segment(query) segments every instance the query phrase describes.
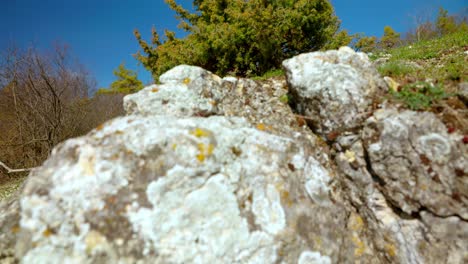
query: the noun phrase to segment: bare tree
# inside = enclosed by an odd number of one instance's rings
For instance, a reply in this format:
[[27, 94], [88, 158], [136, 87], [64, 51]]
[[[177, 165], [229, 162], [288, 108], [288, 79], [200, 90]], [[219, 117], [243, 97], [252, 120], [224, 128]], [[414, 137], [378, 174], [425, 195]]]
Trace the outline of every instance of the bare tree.
[[0, 160], [8, 162], [10, 166], [23, 168], [34, 167], [38, 165], [47, 158], [53, 146], [67, 138], [81, 134], [85, 132], [80, 129], [82, 121], [85, 117], [86, 109], [82, 108], [78, 102], [88, 99], [88, 94], [93, 84], [88, 74], [78, 65], [71, 63], [66, 48], [57, 46], [53, 51], [48, 54], [41, 53], [32, 48], [26, 51], [22, 51], [16, 48], [10, 48], [0, 61], [0, 114]]

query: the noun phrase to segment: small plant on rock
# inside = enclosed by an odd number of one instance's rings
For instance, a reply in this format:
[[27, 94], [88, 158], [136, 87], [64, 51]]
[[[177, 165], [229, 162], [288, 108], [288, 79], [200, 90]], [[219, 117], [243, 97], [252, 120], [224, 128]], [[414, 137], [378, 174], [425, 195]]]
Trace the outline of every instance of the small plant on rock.
[[430, 83], [424, 82], [417, 82], [403, 86], [401, 90], [397, 92], [391, 92], [396, 99], [400, 100], [409, 108], [413, 110], [423, 110], [428, 108], [438, 101], [450, 97], [445, 92], [441, 85], [435, 85]]

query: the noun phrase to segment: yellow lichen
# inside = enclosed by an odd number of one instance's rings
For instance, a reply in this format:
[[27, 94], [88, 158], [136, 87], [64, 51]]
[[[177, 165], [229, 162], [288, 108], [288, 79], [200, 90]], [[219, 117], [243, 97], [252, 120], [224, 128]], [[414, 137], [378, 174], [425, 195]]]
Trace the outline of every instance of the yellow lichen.
[[264, 123], [260, 123], [258, 124], [257, 124], [256, 128], [259, 130], [263, 131], [267, 131], [272, 129], [272, 127], [268, 125], [262, 124]]
[[54, 234], [53, 230], [52, 230], [48, 228], [47, 229], [43, 231], [42, 235], [45, 237], [48, 237], [52, 235], [53, 234]]
[[351, 230], [356, 231], [357, 231], [361, 230], [364, 224], [364, 222], [361, 216], [357, 215], [358, 214], [353, 214], [350, 219], [350, 226]]
[[199, 128], [196, 128], [190, 132], [190, 134], [200, 138], [201, 137], [208, 137], [212, 134], [211, 133], [210, 131]]
[[360, 240], [358, 236], [354, 235], [352, 238], [353, 244], [354, 242], [356, 249], [355, 247], [354, 255], [357, 257], [359, 257], [363, 255], [365, 250], [365, 246], [364, 242]]
[[157, 88], [152, 88], [151, 92], [155, 93], [159, 91], [159, 89]]
[[187, 85], [188, 84], [191, 82], [190, 78], [185, 78], [183, 81], [183, 83]]
[[199, 143], [198, 146], [199, 153], [196, 156], [197, 160], [200, 162], [204, 162], [206, 158], [207, 157], [212, 155], [214, 148], [215, 147], [211, 144], [206, 145], [202, 143]]
[[385, 249], [388, 255], [392, 257], [396, 256], [396, 250], [397, 252], [395, 245], [391, 244], [385, 244]]
[[20, 227], [17, 225], [15, 225], [11, 228], [11, 232], [14, 233], [18, 233], [20, 231]]
[[319, 249], [322, 245], [322, 241], [320, 237], [315, 237], [313, 238], [314, 242], [314, 246], [319, 247]]
[[285, 190], [281, 190], [280, 194], [281, 198], [281, 200], [285, 202], [289, 208], [290, 207], [293, 205], [293, 200], [291, 199], [289, 191]]
[[178, 145], [174, 143], [173, 145], [172, 143], [172, 149], [175, 150], [176, 150], [177, 146]]
[[86, 236], [85, 238], [86, 250], [89, 254], [90, 253], [97, 247], [106, 243], [106, 237], [105, 237], [100, 233], [97, 231], [91, 230]]
[[350, 162], [350, 163], [355, 161], [356, 160], [355, 153], [355, 152], [348, 150], [346, 150], [345, 154], [344, 154], [348, 162]]
[[208, 144], [207, 149], [207, 155], [212, 155], [214, 148], [213, 144]]

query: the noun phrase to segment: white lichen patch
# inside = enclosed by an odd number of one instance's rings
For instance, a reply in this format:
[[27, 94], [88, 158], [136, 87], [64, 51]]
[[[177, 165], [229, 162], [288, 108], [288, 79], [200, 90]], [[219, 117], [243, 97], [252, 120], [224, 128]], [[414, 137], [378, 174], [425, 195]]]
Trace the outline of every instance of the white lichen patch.
[[418, 150], [428, 158], [433, 161], [442, 163], [447, 162], [450, 158], [451, 149], [450, 142], [448, 138], [436, 133], [432, 133], [419, 137], [417, 144], [418, 144]]
[[255, 220], [258, 225], [265, 231], [273, 235], [276, 235], [284, 229], [286, 225], [285, 213], [281, 205], [280, 196], [276, 188], [272, 185], [268, 185], [266, 190], [260, 189], [254, 189], [252, 211], [256, 218]]
[[329, 203], [329, 191], [330, 189], [328, 185], [331, 179], [326, 169], [321, 166], [319, 162], [313, 158], [309, 158], [309, 159], [304, 170], [305, 178], [306, 180], [305, 185], [305, 189], [310, 198], [316, 203], [321, 205], [325, 205]]
[[229, 183], [224, 175], [218, 174], [201, 183], [199, 178], [186, 179], [185, 183], [179, 183], [184, 177], [166, 177], [150, 184], [147, 191], [148, 198], [153, 205], [153, 209], [141, 208], [128, 212], [128, 217], [135, 231], [140, 234], [146, 242], [147, 249], [153, 249], [163, 255], [167, 256], [168, 261], [176, 263], [193, 263], [198, 257], [206, 263], [230, 263], [238, 259], [240, 252], [243, 257], [242, 262], [248, 262], [256, 255], [270, 254], [274, 253], [275, 249], [272, 238], [268, 235], [259, 233], [249, 233], [246, 220], [241, 217], [235, 196], [233, 186]]
[[407, 139], [409, 134], [408, 127], [397, 117], [391, 117], [384, 120], [384, 128], [382, 133], [382, 137], [389, 137], [397, 139]]
[[302, 252], [299, 258], [297, 263], [300, 264], [331, 264], [331, 260], [330, 257], [321, 255], [320, 252], [307, 251], [303, 251], [305, 252]]

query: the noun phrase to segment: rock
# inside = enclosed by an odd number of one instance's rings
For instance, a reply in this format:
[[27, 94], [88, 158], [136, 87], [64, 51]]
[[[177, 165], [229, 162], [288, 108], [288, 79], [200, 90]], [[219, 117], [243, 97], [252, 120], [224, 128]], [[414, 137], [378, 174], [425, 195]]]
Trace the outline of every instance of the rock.
[[448, 134], [446, 128], [433, 114], [386, 109], [377, 111], [366, 123], [359, 139], [337, 156], [336, 162], [343, 175], [340, 179], [348, 190], [347, 195], [352, 203], [366, 220], [371, 233], [367, 237], [375, 246], [377, 251], [383, 252], [387, 257], [397, 263], [438, 263], [442, 262], [465, 263], [468, 246], [466, 235], [468, 231], [466, 199], [467, 187], [467, 158], [466, 148], [460, 144], [460, 135]]
[[377, 68], [386, 63], [391, 59], [392, 55], [390, 54], [379, 54], [379, 58], [375, 59], [373, 62], [374, 67], [376, 67]]
[[463, 101], [465, 105], [468, 105], [468, 82], [464, 82], [459, 84], [458, 95], [459, 98]]
[[409, 215], [417, 213], [422, 210], [426, 210], [438, 216], [445, 217], [457, 215], [463, 219], [468, 220], [468, 209], [464, 195], [468, 193], [468, 178], [462, 176], [468, 174], [468, 156], [467, 149], [461, 143], [462, 136], [456, 133], [448, 134], [446, 126], [431, 113], [421, 113], [410, 111], [382, 110], [376, 112], [374, 116], [367, 121], [363, 133], [362, 139], [365, 143], [374, 175], [382, 181], [384, 194], [389, 200], [393, 204]]
[[[131, 115], [108, 122], [101, 130], [95, 130], [85, 137], [67, 141], [56, 148], [48, 161], [30, 176], [21, 198], [20, 236], [17, 242], [18, 256], [26, 262], [45, 260], [52, 262], [63, 260], [74, 262], [94, 261], [114, 263], [121, 259], [131, 263], [139, 259], [146, 261], [158, 260], [171, 263], [260, 262], [272, 263], [281, 259], [295, 262], [303, 252], [309, 250], [306, 239], [321, 236], [324, 259], [336, 259], [340, 249], [334, 241], [322, 236], [327, 232], [342, 240], [338, 227], [344, 227], [345, 213], [337, 207], [328, 208], [332, 203], [329, 197], [331, 175], [316, 160], [307, 156], [302, 142], [269, 134], [252, 127], [244, 119], [219, 117], [174, 119], [168, 116], [147, 117]], [[310, 214], [308, 210], [322, 212], [320, 217]], [[320, 229], [313, 229], [314, 222], [321, 222]], [[301, 233], [302, 228], [307, 228], [307, 233]], [[303, 226], [310, 222], [311, 226]]]
[[215, 86], [220, 86], [222, 81], [221, 78], [199, 67], [195, 67], [184, 65], [180, 65], [167, 72], [160, 77], [161, 85], [152, 85], [137, 93], [124, 97], [124, 108], [127, 114], [158, 115], [169, 115], [178, 117], [185, 116], [208, 116], [218, 113], [216, 105], [219, 98], [212, 92], [220, 89], [214, 89]]
[[385, 84], [365, 53], [355, 52], [346, 46], [337, 51], [315, 52], [299, 55], [283, 62], [291, 94], [295, 97], [296, 111], [310, 118], [312, 127], [317, 133], [324, 135], [336, 131], [350, 130], [360, 126], [368, 116], [371, 109], [372, 98], [376, 95], [378, 91], [384, 88]]
[[397, 92], [398, 92], [398, 88], [400, 87], [400, 84], [390, 77], [386, 76], [383, 77], [383, 78], [387, 85], [392, 91]]
[[[281, 78], [259, 82], [235, 77], [221, 78], [198, 67], [181, 65], [162, 75], [159, 83], [125, 98], [127, 116], [113, 119], [82, 137], [68, 140], [58, 145], [43, 166], [33, 171], [19, 194], [7, 202], [0, 203], [0, 262], [15, 263], [351, 263], [466, 263], [468, 248], [466, 147], [457, 133], [449, 133], [435, 115], [430, 113], [395, 110], [384, 104], [376, 111], [371, 107], [372, 99], [385, 84], [376, 74], [365, 55], [343, 48], [338, 51], [301, 55], [284, 63], [290, 70], [287, 81]], [[317, 113], [321, 119], [313, 119], [320, 133], [344, 128], [329, 144], [316, 136], [282, 99], [285, 95], [293, 97], [291, 105]], [[303, 72], [334, 74], [335, 80]], [[333, 100], [347, 103], [332, 108]], [[319, 110], [313, 103], [325, 107], [330, 113]], [[330, 96], [331, 90], [345, 98]], [[357, 114], [353, 119], [346, 110]]]

